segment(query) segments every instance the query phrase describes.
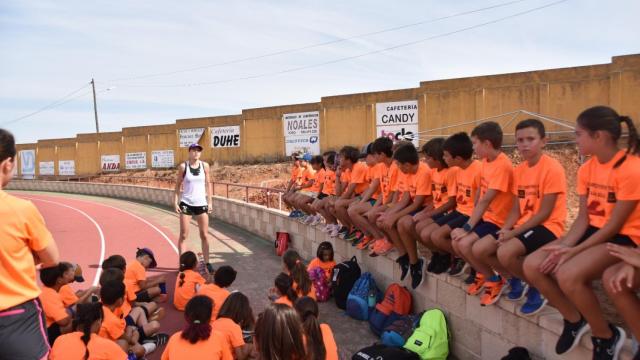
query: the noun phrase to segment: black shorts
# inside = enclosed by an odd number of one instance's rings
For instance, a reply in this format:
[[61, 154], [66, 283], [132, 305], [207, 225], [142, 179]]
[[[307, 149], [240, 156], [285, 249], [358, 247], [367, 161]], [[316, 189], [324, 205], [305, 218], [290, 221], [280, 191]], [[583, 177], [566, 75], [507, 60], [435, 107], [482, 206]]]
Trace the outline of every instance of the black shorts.
[[430, 217], [433, 221], [437, 223], [437, 220], [442, 218], [446, 216], [446, 213], [439, 213], [434, 215], [433, 215]]
[[448, 225], [451, 230], [458, 228], [460, 228], [469, 220], [469, 216], [463, 214], [455, 210], [450, 212], [446, 215], [434, 221], [440, 226]]
[[[616, 234], [612, 239], [608, 240], [608, 242], [623, 246], [637, 247], [637, 245], [629, 236], [620, 234]], [[582, 243], [600, 229], [590, 225], [584, 234], [578, 242], [578, 244]]]
[[46, 358], [50, 348], [47, 337], [46, 324], [41, 304], [38, 299], [34, 299], [19, 305], [0, 311], [0, 359], [39, 359]]
[[482, 220], [475, 226], [475, 228], [471, 231], [476, 234], [477, 234], [479, 238], [482, 238], [488, 235], [492, 235], [496, 240], [498, 237], [497, 233], [500, 229], [500, 227], [493, 223]]
[[410, 213], [408, 214], [412, 216], [413, 216], [420, 212], [425, 208], [421, 206], [419, 208]]
[[136, 302], [152, 302], [153, 300], [150, 296], [147, 290], [142, 290], [136, 293]]
[[321, 192], [321, 193], [318, 194], [317, 199], [320, 200], [321, 200], [326, 197], [330, 195], [328, 195], [326, 194]]
[[524, 233], [516, 236], [522, 243], [526, 250], [526, 256], [532, 253], [543, 246], [557, 239], [556, 235], [542, 225], [538, 225], [528, 230]]
[[179, 206], [181, 210], [182, 214], [195, 216], [203, 214], [208, 212], [208, 206], [192, 206], [187, 204], [183, 202], [180, 202]]

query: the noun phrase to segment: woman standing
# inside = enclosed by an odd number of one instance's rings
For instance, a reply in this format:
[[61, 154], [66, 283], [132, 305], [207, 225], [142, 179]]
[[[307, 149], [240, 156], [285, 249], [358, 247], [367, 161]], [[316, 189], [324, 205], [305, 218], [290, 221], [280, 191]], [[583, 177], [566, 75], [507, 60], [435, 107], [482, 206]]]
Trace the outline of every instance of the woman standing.
[[[203, 149], [199, 144], [191, 144], [189, 147], [189, 159], [178, 167], [174, 197], [175, 211], [180, 214], [180, 226], [179, 249], [181, 254], [183, 250], [182, 245], [189, 233], [189, 222], [192, 216], [195, 218], [199, 228], [199, 232], [204, 260], [208, 271], [212, 274], [213, 270], [210, 260], [209, 244], [207, 236], [208, 228], [208, 214], [212, 212], [212, 190], [210, 178], [210, 171], [209, 164], [200, 160], [201, 153]], [[181, 187], [184, 183], [182, 194], [180, 194]]]

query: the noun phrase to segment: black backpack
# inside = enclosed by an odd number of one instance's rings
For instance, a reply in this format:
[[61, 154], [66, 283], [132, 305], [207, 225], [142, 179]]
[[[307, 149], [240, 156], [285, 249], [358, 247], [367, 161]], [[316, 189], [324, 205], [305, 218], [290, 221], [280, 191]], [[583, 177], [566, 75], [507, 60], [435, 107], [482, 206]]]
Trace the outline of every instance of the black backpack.
[[341, 309], [346, 309], [346, 304], [348, 295], [356, 281], [361, 277], [361, 270], [354, 255], [350, 260], [342, 262], [334, 267], [332, 278], [332, 285], [333, 293], [337, 307]]
[[390, 347], [380, 344], [376, 344], [363, 348], [358, 351], [352, 356], [352, 360], [420, 360], [420, 357], [414, 352], [398, 347]]

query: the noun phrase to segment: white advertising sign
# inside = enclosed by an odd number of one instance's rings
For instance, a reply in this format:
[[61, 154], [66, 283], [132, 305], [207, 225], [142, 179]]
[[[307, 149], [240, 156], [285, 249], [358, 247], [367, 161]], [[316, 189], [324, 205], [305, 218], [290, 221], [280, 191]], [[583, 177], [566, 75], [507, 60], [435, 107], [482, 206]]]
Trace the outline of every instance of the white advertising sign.
[[385, 136], [396, 142], [402, 140], [412, 140], [414, 145], [418, 146], [418, 101], [416, 100], [405, 101], [384, 103], [376, 103], [376, 119], [377, 137]]
[[158, 150], [156, 151], [152, 151], [151, 155], [152, 159], [152, 168], [170, 168], [174, 167], [174, 150]]
[[47, 161], [45, 162], [39, 162], [39, 175], [43, 176], [44, 175], [54, 175], [55, 171], [55, 165], [54, 161]]
[[102, 155], [101, 158], [101, 170], [104, 172], [108, 172], [119, 171], [120, 169], [120, 155]]
[[295, 152], [308, 153], [315, 155], [320, 155], [320, 149], [319, 137], [320, 133], [320, 122], [318, 110], [311, 112], [283, 114], [283, 126], [285, 141], [285, 152], [287, 156], [291, 155]]
[[59, 160], [58, 163], [58, 174], [62, 176], [74, 176], [75, 174], [75, 161], [73, 160]]
[[125, 167], [127, 170], [142, 169], [146, 169], [147, 167], [146, 156], [146, 152], [135, 152], [131, 153], [125, 153]]
[[240, 147], [240, 126], [226, 126], [222, 127], [214, 127], [210, 128], [211, 147], [213, 148], [236, 147]]
[[178, 133], [179, 133], [179, 146], [185, 148], [194, 143], [198, 142], [202, 136], [206, 128], [191, 128], [189, 129], [180, 129]]
[[36, 158], [34, 149], [29, 150], [23, 150], [19, 152], [21, 169], [21, 175], [24, 177], [30, 177], [35, 176]]

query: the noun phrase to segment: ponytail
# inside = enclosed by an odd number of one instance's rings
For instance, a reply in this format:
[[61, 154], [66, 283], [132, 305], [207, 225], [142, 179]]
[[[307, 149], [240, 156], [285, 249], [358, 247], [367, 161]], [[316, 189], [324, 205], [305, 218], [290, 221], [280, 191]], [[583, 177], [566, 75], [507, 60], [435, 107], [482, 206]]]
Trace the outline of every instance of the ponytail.
[[619, 116], [620, 123], [626, 123], [628, 130], [628, 138], [627, 153], [630, 153], [636, 155], [640, 152], [640, 138], [638, 134], [637, 130], [631, 118], [627, 116]]
[[83, 333], [81, 339], [85, 346], [85, 350], [84, 359], [88, 359], [89, 355], [88, 344], [91, 338], [93, 324], [97, 321], [101, 321], [103, 317], [102, 303], [97, 302], [92, 303], [78, 304], [77, 307], [77, 311], [72, 324], [73, 328], [77, 331], [81, 331]]
[[298, 252], [292, 249], [288, 249], [283, 255], [283, 261], [293, 280], [297, 285], [298, 289], [303, 296], [308, 294], [311, 291], [312, 283], [307, 271]]
[[192, 344], [195, 344], [200, 341], [209, 339], [212, 329], [210, 324], [213, 302], [208, 296], [198, 295], [189, 300], [186, 306], [184, 316], [187, 323], [181, 335], [182, 338], [188, 341]]
[[302, 322], [302, 326], [308, 339], [308, 345], [307, 349], [308, 353], [308, 358], [311, 360], [324, 360], [326, 356], [326, 350], [322, 333], [318, 319], [318, 307], [316, 302], [312, 298], [304, 296], [298, 299], [295, 304], [295, 308], [300, 316]]
[[187, 270], [192, 270], [196, 267], [197, 263], [197, 258], [194, 252], [190, 251], [187, 251], [180, 256], [179, 278], [179, 282], [178, 286], [181, 287], [184, 283], [185, 276], [186, 276], [184, 272]]
[[297, 293], [293, 288], [293, 282], [292, 278], [288, 275], [284, 273], [280, 273], [275, 280], [275, 286], [280, 293], [288, 298], [292, 303], [296, 301], [298, 297]]

